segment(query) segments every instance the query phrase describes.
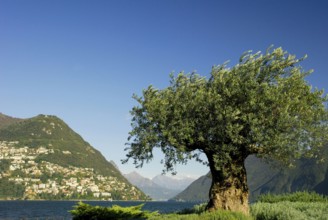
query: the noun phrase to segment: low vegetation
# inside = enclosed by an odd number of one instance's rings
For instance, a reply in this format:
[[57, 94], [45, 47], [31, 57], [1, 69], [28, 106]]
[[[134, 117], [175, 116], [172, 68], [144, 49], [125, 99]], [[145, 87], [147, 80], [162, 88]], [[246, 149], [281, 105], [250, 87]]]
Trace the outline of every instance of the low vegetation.
[[253, 220], [253, 218], [249, 216], [247, 216], [241, 213], [237, 212], [228, 211], [224, 210], [220, 210], [220, 211], [209, 212], [205, 212], [198, 214], [183, 214], [185, 215], [177, 214], [170, 214], [149, 218], [152, 220], [202, 220]]
[[292, 193], [276, 195], [267, 194], [259, 197], [258, 202], [251, 206], [251, 213], [254, 219], [259, 220], [292, 220], [296, 219], [301, 220], [324, 220], [328, 219], [328, 197], [311, 192], [295, 192], [297, 193]]
[[301, 220], [324, 220], [328, 219], [328, 197], [309, 192], [298, 192], [286, 194], [276, 195], [269, 194], [260, 196], [255, 204], [251, 205], [250, 216], [247, 216], [241, 213], [222, 210], [211, 212], [205, 212], [206, 204], [195, 205], [192, 209], [185, 209], [177, 213], [165, 214], [160, 214], [157, 212], [153, 212], [142, 210], [143, 205], [127, 207], [121, 207], [116, 205], [109, 207], [92, 206], [81, 202], [71, 212], [74, 220], [95, 219], [99, 220], [108, 219], [128, 219], [175, 220], [235, 220], [292, 220], [296, 219]]
[[281, 201], [283, 202], [271, 203], [257, 203], [251, 206], [251, 212], [254, 219], [259, 220], [296, 220], [294, 219], [301, 220], [324, 220], [328, 219], [328, 203], [318, 202], [297, 202]]
[[75, 209], [71, 211], [72, 217], [73, 215], [73, 220], [101, 220], [114, 219], [118, 220], [139, 219], [148, 219], [158, 215], [158, 213], [157, 212], [153, 212], [145, 211], [141, 210], [143, 205], [134, 206], [128, 207], [123, 207], [116, 205], [114, 205], [111, 207], [92, 206], [88, 204], [82, 203], [84, 202], [79, 202]]
[[277, 195], [269, 194], [264, 194], [258, 197], [257, 202], [266, 203], [275, 203], [288, 201], [289, 202], [301, 202], [306, 203], [317, 202], [328, 203], [328, 197], [323, 195], [318, 194], [314, 192], [295, 192], [296, 193], [275, 194]]

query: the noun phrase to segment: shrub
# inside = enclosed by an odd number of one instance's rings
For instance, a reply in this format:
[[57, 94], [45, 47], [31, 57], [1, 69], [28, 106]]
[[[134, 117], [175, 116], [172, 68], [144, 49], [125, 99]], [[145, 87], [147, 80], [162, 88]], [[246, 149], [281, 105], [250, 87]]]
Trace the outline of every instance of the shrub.
[[118, 220], [139, 219], [147, 219], [153, 216], [157, 216], [158, 214], [157, 212], [153, 212], [145, 211], [141, 210], [143, 206], [143, 204], [136, 206], [127, 207], [123, 207], [116, 205], [114, 205], [111, 207], [92, 206], [88, 204], [82, 203], [84, 202], [79, 202], [77, 206], [75, 206], [75, 209], [70, 211], [73, 217], [73, 220], [101, 220], [114, 219]]
[[275, 195], [271, 194], [264, 194], [259, 196], [257, 200], [258, 202], [269, 203], [274, 203], [286, 201], [295, 202], [328, 202], [328, 197], [326, 196], [321, 195], [314, 192], [307, 192], [306, 191], [302, 192], [288, 193], [283, 194], [279, 194]]
[[75, 207], [75, 209], [70, 211], [73, 217], [73, 220], [105, 220], [109, 219], [122, 220], [134, 219], [167, 220], [229, 220], [252, 220], [252, 218], [244, 215], [242, 213], [226, 211], [222, 210], [214, 212], [204, 212], [205, 208], [204, 204], [197, 205], [192, 209], [188, 210], [194, 212], [191, 214], [180, 214], [182, 213], [166, 214], [160, 215], [156, 212], [142, 211], [143, 203], [142, 205], [127, 207], [122, 207], [115, 205], [111, 207], [92, 206], [83, 202], [79, 202]]
[[296, 220], [294, 219], [301, 220], [324, 220], [328, 219], [328, 203], [320, 202], [298, 202], [282, 201], [284, 202], [269, 203], [265, 203], [259, 202], [251, 206], [251, 215], [257, 220]]
[[203, 204], [194, 205], [194, 207], [192, 208], [187, 208], [177, 212], [177, 214], [199, 214], [203, 212], [205, 212], [205, 211], [207, 204], [208, 203], [201, 203]]

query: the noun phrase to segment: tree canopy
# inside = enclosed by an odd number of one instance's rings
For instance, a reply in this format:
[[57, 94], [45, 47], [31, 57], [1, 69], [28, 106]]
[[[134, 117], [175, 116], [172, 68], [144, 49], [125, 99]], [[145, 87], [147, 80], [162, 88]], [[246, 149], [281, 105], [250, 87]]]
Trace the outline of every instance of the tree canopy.
[[246, 52], [240, 59], [239, 63], [232, 68], [228, 68], [225, 64], [213, 67], [210, 78], [202, 77], [194, 73], [188, 74], [180, 73], [176, 78], [171, 74], [170, 87], [160, 90], [150, 86], [143, 91], [143, 97], [133, 96], [141, 104], [132, 109], [132, 130], [129, 137], [130, 145], [127, 157], [134, 159], [135, 164], [140, 166], [152, 159], [154, 146], [161, 148], [165, 156], [164, 165], [167, 171], [173, 171], [175, 163], [185, 163], [193, 157], [199, 158], [200, 153], [207, 150], [221, 152], [228, 152], [219, 156], [217, 160], [231, 160], [229, 152], [242, 152], [246, 155], [255, 154], [259, 157], [276, 159], [287, 164], [302, 156], [318, 156], [321, 146], [327, 138], [327, 115], [326, 108], [327, 96], [323, 95], [323, 90], [313, 89], [304, 78], [312, 72], [310, 71], [305, 72], [299, 64], [304, 58], [298, 59], [279, 48], [271, 52], [268, 50], [266, 54]]
[[[244, 169], [243, 163], [247, 156], [253, 154], [261, 158], [273, 159], [287, 165], [292, 164], [295, 159], [302, 157], [319, 157], [321, 148], [328, 138], [326, 103], [328, 99], [323, 90], [313, 89], [305, 79], [312, 71], [304, 71], [300, 64], [306, 57], [298, 59], [281, 48], [274, 49], [270, 48], [264, 54], [260, 52], [256, 53], [247, 52], [242, 55], [238, 64], [230, 68], [225, 64], [213, 67], [209, 77], [201, 76], [195, 73], [186, 74], [182, 72], [175, 77], [171, 74], [169, 87], [162, 89], [157, 89], [151, 86], [144, 90], [141, 97], [134, 95], [139, 104], [132, 109], [132, 130], [129, 134], [126, 163], [132, 157], [135, 166], [140, 167], [153, 158], [153, 149], [157, 147], [161, 149], [165, 156], [163, 161], [165, 170], [174, 172], [175, 164], [180, 163], [185, 164], [188, 160], [193, 158], [209, 165], [213, 175], [219, 175], [221, 179], [226, 179], [231, 176], [234, 170]], [[203, 152], [209, 161], [203, 161], [200, 156]]]

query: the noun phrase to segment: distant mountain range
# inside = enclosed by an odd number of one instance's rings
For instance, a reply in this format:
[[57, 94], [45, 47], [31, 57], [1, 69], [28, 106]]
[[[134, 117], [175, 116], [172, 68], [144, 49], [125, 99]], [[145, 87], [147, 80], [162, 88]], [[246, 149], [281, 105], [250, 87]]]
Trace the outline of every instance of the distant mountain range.
[[194, 180], [195, 182], [195, 178], [179, 176], [171, 176], [161, 175], [157, 175], [151, 180], [155, 183], [162, 187], [179, 190], [181, 191], [188, 187]]
[[[324, 162], [319, 163], [313, 159], [302, 159], [297, 162], [295, 168], [276, 169], [265, 163], [261, 160], [253, 156], [251, 156], [247, 159], [245, 164], [247, 171], [248, 184], [250, 192], [250, 201], [254, 201], [259, 194], [270, 193], [274, 194], [299, 191], [314, 191], [319, 193], [328, 195], [328, 151], [327, 147], [322, 152], [325, 158]], [[173, 200], [192, 201], [208, 201], [208, 194], [211, 183], [211, 175], [207, 174], [194, 181], [188, 188], [173, 198]]]
[[179, 179], [162, 175], [155, 176], [153, 179], [146, 178], [142, 176], [136, 172], [133, 172], [128, 174], [124, 175], [131, 183], [135, 185], [140, 189], [147, 195], [153, 199], [156, 200], [167, 200], [174, 197], [175, 196], [183, 190], [195, 180], [196, 179], [190, 178], [181, 178]]
[[65, 123], [56, 116], [40, 115], [27, 119], [19, 119], [0, 114], [0, 199], [89, 199], [122, 200], [143, 200], [148, 198], [145, 194], [131, 184], [126, 179], [113, 164], [107, 161], [102, 154], [85, 141]]

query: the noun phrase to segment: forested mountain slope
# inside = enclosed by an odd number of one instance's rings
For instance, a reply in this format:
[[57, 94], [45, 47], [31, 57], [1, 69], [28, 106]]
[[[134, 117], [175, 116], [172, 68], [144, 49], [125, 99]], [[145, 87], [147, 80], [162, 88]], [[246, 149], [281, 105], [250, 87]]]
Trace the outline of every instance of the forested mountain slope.
[[40, 199], [40, 198], [55, 199], [87, 198], [88, 199], [123, 199], [121, 200], [133, 199], [137, 200], [146, 199], [146, 196], [138, 189], [131, 185], [111, 163], [107, 161], [101, 153], [94, 148], [75, 132], [63, 121], [55, 116], [39, 115], [29, 119], [15, 119], [9, 116], [1, 115], [0, 126], [0, 158], [1, 162], [0, 179], [0, 186], [10, 185], [7, 187], [0, 187], [0, 198], [9, 198]]

